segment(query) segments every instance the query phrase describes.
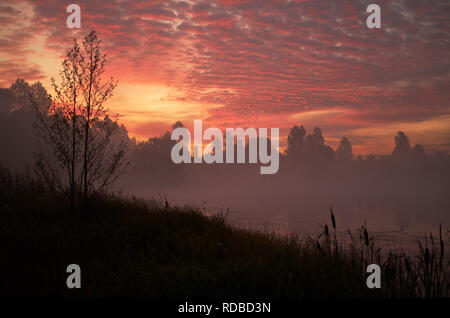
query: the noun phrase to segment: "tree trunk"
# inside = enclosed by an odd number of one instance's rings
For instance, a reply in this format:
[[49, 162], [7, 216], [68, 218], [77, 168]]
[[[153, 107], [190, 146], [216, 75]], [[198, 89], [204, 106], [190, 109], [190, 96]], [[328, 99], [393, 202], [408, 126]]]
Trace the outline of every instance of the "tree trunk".
[[87, 159], [88, 151], [89, 133], [90, 123], [91, 101], [92, 83], [94, 68], [93, 70], [92, 62], [93, 58], [92, 53], [93, 53], [92, 48], [92, 41], [90, 44], [90, 67], [89, 71], [90, 71], [89, 77], [90, 77], [89, 81], [89, 85], [88, 102], [86, 106], [87, 108], [87, 116], [85, 129], [85, 133], [84, 156], [84, 162], [83, 166], [84, 178], [84, 192], [83, 197], [84, 203], [86, 203], [88, 192], [88, 186], [87, 182], [88, 176], [88, 170]]

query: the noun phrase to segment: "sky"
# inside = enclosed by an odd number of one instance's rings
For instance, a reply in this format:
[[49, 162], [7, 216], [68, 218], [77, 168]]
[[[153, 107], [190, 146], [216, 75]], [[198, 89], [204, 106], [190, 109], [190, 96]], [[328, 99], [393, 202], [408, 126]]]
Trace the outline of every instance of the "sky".
[[[394, 135], [401, 129], [409, 136], [412, 144], [421, 143], [428, 149], [450, 149], [450, 2], [445, 0], [387, 0], [383, 1], [329, 0], [296, 1], [292, 0], [140, 1], [113, 0], [105, 1], [1, 1], [0, 8], [0, 87], [7, 87], [18, 77], [30, 82], [41, 81], [51, 94], [50, 77], [57, 77], [65, 52], [75, 38], [80, 39], [92, 30], [96, 30], [108, 57], [107, 75], [119, 80], [113, 98], [105, 105], [113, 112], [119, 114], [130, 135], [142, 140], [163, 134], [178, 119], [191, 129], [194, 119], [202, 119], [205, 127], [255, 127], [280, 128], [281, 148], [285, 146], [286, 136], [293, 125], [304, 125], [309, 132], [317, 125], [321, 128], [328, 144], [335, 147], [344, 135], [353, 143], [353, 152], [357, 154], [386, 154], [392, 152]], [[66, 25], [66, 8], [71, 2], [81, 6], [81, 29], [69, 29]], [[381, 8], [381, 29], [370, 29], [366, 26], [367, 6], [375, 1]]]

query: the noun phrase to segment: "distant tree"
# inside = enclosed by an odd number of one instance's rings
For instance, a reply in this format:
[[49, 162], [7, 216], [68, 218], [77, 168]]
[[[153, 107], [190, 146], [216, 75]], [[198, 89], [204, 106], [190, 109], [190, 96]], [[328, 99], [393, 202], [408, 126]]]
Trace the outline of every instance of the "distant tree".
[[106, 190], [116, 178], [122, 174], [127, 163], [125, 159], [127, 140], [116, 136], [123, 134], [123, 129], [104, 107], [104, 103], [111, 97], [113, 91], [117, 84], [113, 79], [104, 82], [101, 77], [105, 70], [106, 56], [101, 50], [100, 42], [94, 31], [84, 38], [81, 48], [75, 39], [74, 44], [67, 52], [66, 57], [62, 63], [59, 84], [52, 77], [52, 85], [55, 92], [55, 96], [48, 111], [42, 111], [38, 106], [36, 93], [31, 99], [34, 111], [37, 117], [36, 131], [41, 139], [52, 148], [57, 162], [52, 164], [51, 160], [40, 151], [36, 157], [36, 165], [39, 176], [68, 193], [72, 207], [77, 196], [83, 204], [91, 192], [101, 192]]
[[[134, 148], [130, 153], [130, 160], [132, 164], [126, 176], [127, 182], [134, 186], [151, 186], [158, 185], [158, 186], [170, 184], [174, 182], [178, 182], [182, 171], [186, 166], [174, 164], [171, 158], [171, 151], [176, 142], [171, 139], [171, 131], [167, 131], [159, 136], [149, 138], [145, 141], [138, 142]], [[172, 130], [183, 126], [182, 122], [178, 121], [172, 125]]]
[[287, 147], [286, 154], [289, 156], [294, 156], [298, 155], [306, 150], [306, 131], [303, 126], [298, 126], [294, 125], [291, 129], [287, 141]]
[[[151, 165], [158, 166], [172, 166], [173, 163], [171, 159], [170, 153], [172, 148], [177, 142], [171, 139], [171, 132], [167, 131], [160, 136], [148, 138], [148, 140], [143, 142], [138, 143], [136, 148], [139, 155], [136, 161], [148, 170], [152, 168]], [[177, 128], [181, 128], [184, 126], [179, 120], [172, 125], [172, 131]]]
[[48, 109], [50, 103], [47, 92], [41, 83], [37, 82], [33, 84], [29, 84], [22, 79], [18, 79], [6, 89], [0, 89], [0, 143], [2, 151], [0, 151], [0, 160], [16, 171], [21, 172], [25, 172], [33, 163], [33, 153], [37, 148], [37, 139], [33, 132], [33, 124], [35, 120], [33, 114], [29, 97], [31, 95], [35, 96], [36, 102], [39, 108], [43, 110]]
[[427, 155], [426, 156], [425, 148], [420, 144], [416, 144], [412, 149], [412, 157], [416, 160], [423, 160], [425, 159]]
[[15, 82], [10, 85], [9, 89], [8, 89], [12, 97], [11, 111], [24, 110], [30, 111], [32, 107], [30, 99], [30, 95], [33, 96], [35, 104], [40, 108], [40, 111], [45, 112], [47, 111], [50, 105], [49, 96], [46, 90], [39, 81], [31, 85], [23, 79], [18, 78]]
[[395, 147], [393, 151], [392, 155], [394, 158], [403, 159], [408, 158], [411, 153], [411, 151], [409, 139], [402, 131], [399, 131], [397, 135], [394, 140], [395, 140]]
[[352, 146], [348, 138], [347, 137], [343, 137], [341, 140], [339, 145], [336, 151], [336, 159], [339, 160], [345, 161], [346, 160], [351, 160], [353, 157], [352, 150]]
[[12, 111], [14, 102], [14, 96], [12, 92], [9, 89], [5, 88], [0, 88], [0, 113], [8, 113]]
[[172, 130], [176, 129], [177, 128], [182, 128], [184, 127], [181, 121], [176, 121], [172, 126]]
[[[272, 141], [270, 137], [267, 137], [257, 136], [254, 141], [256, 145], [257, 153], [259, 153], [260, 146], [264, 141], [267, 146], [268, 155], [269, 154], [271, 154], [279, 150], [272, 146]], [[250, 140], [247, 141], [245, 145], [245, 161], [246, 163], [250, 163]], [[259, 156], [259, 154], [256, 159], [257, 163], [261, 164], [261, 162]], [[235, 148], [235, 156], [237, 152]], [[237, 162], [237, 158], [235, 158], [235, 162]]]
[[16, 110], [27, 106], [30, 105], [29, 95], [30, 93], [30, 87], [28, 83], [23, 79], [18, 78], [14, 83], [10, 85], [9, 89], [11, 93], [12, 93], [14, 97], [13, 106], [12, 110]]
[[373, 154], [369, 154], [366, 158], [366, 162], [374, 162], [376, 159], [374, 155]]
[[[94, 30], [83, 40], [83, 47], [85, 52], [85, 56], [82, 55], [79, 66], [81, 67], [81, 84], [83, 92], [83, 97], [84, 107], [81, 108], [81, 114], [83, 121], [84, 130], [83, 161], [83, 196], [85, 200], [89, 191], [94, 186], [92, 179], [96, 180], [98, 178], [102, 179], [100, 187], [107, 185], [109, 180], [117, 178], [117, 173], [122, 174], [121, 169], [124, 163], [125, 149], [122, 147], [115, 152], [109, 148], [111, 140], [111, 136], [115, 130], [110, 130], [104, 135], [98, 134], [90, 136], [91, 127], [106, 128], [101, 122], [105, 117], [108, 117], [108, 111], [104, 108], [104, 104], [111, 96], [117, 84], [112, 78], [108, 82], [103, 82], [101, 77], [105, 70], [106, 56], [101, 50], [101, 42], [97, 37]], [[108, 165], [109, 167], [104, 169], [104, 173], [98, 176], [91, 169], [94, 164], [98, 165], [98, 161], [102, 165]], [[104, 138], [100, 140], [95, 140], [95, 138], [100, 136]], [[100, 143], [97, 147], [93, 147], [96, 143]], [[90, 138], [94, 138], [93, 142], [90, 142]]]
[[306, 146], [309, 151], [316, 153], [320, 153], [320, 152], [324, 146], [324, 142], [325, 140], [319, 127], [315, 127], [312, 134], [308, 134], [306, 141]]
[[312, 134], [308, 134], [306, 141], [306, 146], [307, 152], [311, 155], [316, 158], [320, 158], [328, 160], [332, 160], [334, 157], [334, 153], [333, 149], [325, 144], [325, 140], [319, 127], [315, 127]]

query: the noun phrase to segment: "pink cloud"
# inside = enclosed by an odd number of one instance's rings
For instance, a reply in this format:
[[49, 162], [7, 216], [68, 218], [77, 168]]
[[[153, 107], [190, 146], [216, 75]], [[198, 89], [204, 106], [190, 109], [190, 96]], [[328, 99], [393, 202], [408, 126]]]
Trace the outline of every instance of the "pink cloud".
[[[177, 93], [169, 98], [179, 101], [224, 106], [207, 110], [205, 119], [220, 125], [227, 123], [249, 123], [267, 120], [267, 127], [274, 116], [285, 119], [285, 128], [293, 124], [289, 119], [291, 115], [304, 111], [330, 109], [348, 109], [347, 115], [341, 118], [343, 125], [362, 125], [395, 122], [423, 121], [449, 112], [450, 98], [448, 87], [450, 83], [450, 37], [448, 31], [450, 27], [449, 4], [441, 1], [379, 1], [382, 11], [382, 29], [370, 31], [365, 25], [366, 7], [371, 1], [357, 0], [332, 2], [324, 0], [304, 1], [224, 1], [195, 1], [191, 3], [180, 1], [149, 2], [145, 1], [78, 1], [82, 9], [82, 28], [79, 32], [65, 28], [65, 4], [58, 2], [29, 1], [34, 11], [33, 29], [25, 28], [17, 31], [20, 37], [0, 39], [0, 46], [7, 52], [19, 51], [25, 57], [24, 44], [33, 42], [35, 34], [45, 35], [47, 48], [61, 54], [75, 36], [80, 36], [95, 28], [103, 40], [111, 62], [111, 73], [121, 81], [141, 83], [157, 82], [174, 88]], [[0, 18], [12, 24], [10, 17], [19, 14], [11, 7], [0, 7]], [[37, 67], [25, 63], [24, 67], [32, 69], [30, 76], [41, 77]], [[15, 71], [3, 75], [3, 81]], [[317, 125], [327, 125], [318, 121]]]

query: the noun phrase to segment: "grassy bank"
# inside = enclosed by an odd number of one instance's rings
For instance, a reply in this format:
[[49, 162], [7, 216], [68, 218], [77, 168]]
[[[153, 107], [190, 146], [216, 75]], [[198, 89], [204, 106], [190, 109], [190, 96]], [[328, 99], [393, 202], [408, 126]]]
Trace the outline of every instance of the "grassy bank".
[[[64, 200], [59, 194], [50, 192], [31, 180], [11, 175], [8, 171], [2, 170], [0, 177], [0, 268], [0, 296], [146, 296], [156, 297], [173, 296], [267, 296], [282, 297], [423, 296], [418, 291], [421, 278], [417, 278], [417, 286], [408, 285], [411, 281], [403, 279], [405, 263], [378, 258], [386, 270], [381, 290], [368, 290], [365, 281], [367, 275], [362, 268], [375, 253], [369, 236], [362, 235], [361, 243], [345, 248], [334, 241], [332, 228], [316, 238], [302, 240], [286, 238], [234, 228], [221, 216], [208, 217], [192, 207], [170, 207], [166, 204], [146, 203], [140, 200], [111, 195], [94, 197], [86, 209], [72, 211], [67, 208]], [[80, 265], [82, 273], [82, 288], [69, 290], [66, 286], [66, 266], [73, 263]]]

